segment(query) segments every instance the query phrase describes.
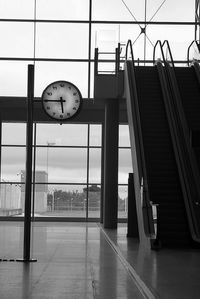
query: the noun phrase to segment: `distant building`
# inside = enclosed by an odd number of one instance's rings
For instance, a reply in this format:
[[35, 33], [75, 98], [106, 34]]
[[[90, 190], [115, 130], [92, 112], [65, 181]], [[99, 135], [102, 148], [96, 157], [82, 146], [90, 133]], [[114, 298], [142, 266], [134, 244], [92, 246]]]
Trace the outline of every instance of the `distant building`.
[[6, 182], [4, 184], [0, 184], [0, 216], [10, 216], [14, 215], [19, 214], [22, 212], [21, 205], [21, 193], [20, 186]]

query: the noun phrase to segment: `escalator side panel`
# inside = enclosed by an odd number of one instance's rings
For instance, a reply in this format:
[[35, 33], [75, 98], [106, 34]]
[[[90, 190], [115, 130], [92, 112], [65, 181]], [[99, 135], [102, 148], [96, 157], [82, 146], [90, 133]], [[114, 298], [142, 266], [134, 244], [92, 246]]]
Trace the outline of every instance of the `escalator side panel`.
[[162, 97], [162, 93], [157, 72], [155, 67], [135, 67], [135, 72], [139, 105], [141, 123], [145, 157], [150, 200], [154, 203], [159, 204], [160, 216], [160, 237], [163, 245], [168, 246], [188, 244], [190, 242], [190, 238], [182, 191], [175, 159], [169, 128]]

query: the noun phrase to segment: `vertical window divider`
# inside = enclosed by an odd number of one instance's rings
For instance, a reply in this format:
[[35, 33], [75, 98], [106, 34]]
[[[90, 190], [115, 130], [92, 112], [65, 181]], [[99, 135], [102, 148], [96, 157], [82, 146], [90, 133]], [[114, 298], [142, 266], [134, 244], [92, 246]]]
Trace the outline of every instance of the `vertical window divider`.
[[89, 35], [88, 39], [89, 37], [88, 44], [88, 99], [90, 99], [90, 87], [91, 71], [91, 29], [92, 25], [91, 20], [92, 22], [92, 0], [90, 0], [89, 3]]
[[90, 124], [88, 124], [88, 129], [87, 144], [87, 185], [86, 200], [86, 221], [88, 221], [88, 216], [89, 200], [89, 169], [90, 153], [89, 149], [90, 143]]
[[34, 217], [35, 201], [35, 173], [36, 157], [36, 121], [34, 124], [34, 135], [33, 148], [34, 146], [33, 151], [33, 180], [32, 195], [32, 218], [34, 222]]
[[104, 199], [104, 174], [105, 176], [104, 171], [104, 135], [105, 125], [105, 121], [103, 121], [101, 125], [101, 131], [102, 129], [101, 134], [101, 194], [100, 211], [100, 223], [103, 223], [103, 215]]
[[1, 180], [1, 172], [2, 174], [1, 163], [2, 161], [1, 160], [2, 146], [2, 120], [0, 120], [0, 182]]

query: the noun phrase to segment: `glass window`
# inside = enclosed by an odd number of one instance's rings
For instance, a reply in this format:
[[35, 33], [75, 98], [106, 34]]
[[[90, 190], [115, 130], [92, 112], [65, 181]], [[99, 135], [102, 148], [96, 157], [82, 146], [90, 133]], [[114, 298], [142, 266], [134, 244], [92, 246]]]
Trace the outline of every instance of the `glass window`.
[[[112, 0], [108, 1], [104, 0], [96, 0], [94, 1], [93, 2], [93, 19], [96, 20], [118, 20], [122, 21], [125, 20], [130, 21], [134, 21], [134, 17], [137, 18], [135, 19], [140, 20], [143, 18], [144, 14], [144, 1], [130, 0], [129, 0], [125, 2], [127, 6], [127, 7], [124, 5], [122, 1], [118, 0]], [[135, 16], [133, 17], [131, 14], [132, 13]], [[131, 12], [131, 13], [130, 14], [129, 9]], [[128, 6], [129, 10], [127, 8]]]
[[[20, 213], [22, 208], [21, 205], [20, 195], [21, 193], [21, 187], [19, 184], [15, 184], [7, 183], [8, 184], [3, 183], [1, 184], [0, 185], [0, 216], [10, 216], [16, 215]], [[10, 215], [9, 214], [7, 215], [2, 213], [4, 215], [1, 215], [1, 212], [3, 212], [4, 208], [6, 210], [10, 210]]]
[[[120, 41], [123, 45], [127, 45], [126, 44], [129, 39], [132, 41], [133, 45], [133, 49], [134, 59], [144, 59], [144, 36], [145, 35], [141, 34], [141, 25], [127, 24], [121, 24], [119, 28]], [[151, 60], [153, 57], [152, 58], [153, 53], [153, 48], [151, 44], [147, 38], [147, 49], [150, 49], [151, 55]], [[125, 55], [125, 46], [122, 46], [122, 51], [121, 56]]]
[[87, 63], [73, 62], [36, 62], [35, 67], [35, 96], [41, 97], [43, 91], [46, 87], [46, 86], [55, 81], [60, 80], [65, 80], [70, 82], [76, 85], [79, 89], [83, 97], [87, 97], [88, 93], [88, 65]]
[[25, 145], [26, 143], [26, 124], [24, 123], [2, 123], [2, 145], [6, 144], [9, 145]]
[[0, 18], [8, 18], [21, 19], [19, 18], [26, 19], [33, 19], [34, 15], [34, 1], [32, 0], [0, 0]]
[[37, 124], [37, 131], [36, 136], [37, 134], [36, 141], [37, 145], [44, 145], [65, 146], [86, 146], [87, 144], [87, 132], [88, 126], [83, 124], [62, 124], [64, 125], [56, 124]]
[[101, 181], [101, 149], [95, 149], [91, 148], [89, 154], [90, 159], [89, 162], [89, 182], [92, 183], [100, 183]]
[[90, 125], [90, 146], [101, 146], [102, 130], [102, 126], [100, 125]]
[[87, 167], [87, 149], [75, 148], [55, 148], [48, 147], [44, 148], [37, 148], [36, 157], [36, 171], [45, 171], [48, 175], [47, 182], [58, 182], [65, 183], [63, 182], [72, 183], [86, 183], [87, 173], [86, 175]]
[[128, 206], [128, 186], [119, 186], [118, 189], [118, 218], [127, 218]]
[[4, 181], [9, 182], [17, 182], [21, 181], [21, 171], [25, 170], [25, 169], [26, 149], [22, 147], [2, 147], [1, 167], [1, 181], [4, 182]]
[[27, 96], [27, 76], [28, 64], [27, 62], [17, 61], [0, 61], [0, 83], [1, 81], [0, 88], [0, 92], [1, 96]]
[[72, 23], [66, 24], [60, 23], [62, 24], [50, 23], [38, 23], [37, 28], [36, 53], [37, 57], [52, 58], [83, 58], [88, 59], [88, 24], [76, 24]]
[[84, 189], [86, 185], [44, 185], [41, 191], [41, 187], [36, 184], [34, 206], [35, 216], [67, 217], [86, 217], [86, 195]]
[[57, 0], [55, 4], [55, 0], [38, 0], [37, 3], [37, 18], [40, 19], [61, 19], [66, 20], [70, 19], [73, 20], [83, 20], [88, 19], [89, 15], [89, 1], [87, 0]]
[[[153, 43], [155, 43], [158, 39], [163, 40], [168, 40], [171, 48], [172, 54], [174, 60], [186, 60], [187, 56], [187, 50], [189, 45], [194, 38], [194, 27], [192, 26], [179, 26], [177, 25], [176, 27], [167, 25], [169, 26], [160, 25], [155, 26], [149, 25], [147, 32], [148, 36]], [[152, 59], [152, 53], [151, 48], [149, 48], [147, 53], [149, 58]]]
[[100, 203], [101, 193], [101, 189], [100, 185], [92, 184], [93, 185], [89, 185], [88, 199], [88, 217], [91, 218], [99, 218], [100, 216]]
[[127, 125], [119, 125], [119, 146], [122, 147], [130, 147], [130, 143], [129, 130], [129, 126]]
[[[109, 2], [105, 0], [94, 0], [93, 3], [93, 19], [98, 20], [120, 20], [133, 21], [135, 20], [140, 21], [144, 20], [145, 14], [145, 1], [127, 0], [123, 3], [123, 1], [117, 0], [110, 0]], [[175, 21], [173, 20], [182, 21], [194, 21], [195, 1], [182, 0], [180, 5], [179, 1], [169, 0], [165, 1], [163, 5], [161, 0], [148, 0], [146, 8], [147, 20], [158, 21]]]
[[[104, 51], [109, 52], [113, 52], [118, 45], [118, 44], [120, 37], [120, 26], [115, 24], [93, 24], [92, 27], [92, 37], [91, 50], [92, 48], [91, 54], [93, 58], [94, 53], [94, 49], [98, 47], [98, 48], [100, 52]], [[99, 57], [102, 59], [106, 57], [108, 57], [105, 59], [109, 59], [109, 56], [101, 55], [103, 57]]]
[[[98, 73], [101, 74], [114, 74], [115, 72], [116, 65], [115, 63], [115, 59], [111, 57], [109, 58], [114, 61], [112, 62], [99, 62], [98, 65]], [[110, 59], [105, 57], [103, 58], [101, 59]]]
[[33, 33], [34, 27], [33, 23], [17, 23], [11, 22], [13, 23], [5, 22], [6, 23], [1, 22], [0, 25], [1, 46], [0, 49], [0, 56], [7, 57], [32, 57], [33, 55], [33, 40], [34, 42]]
[[169, 0], [165, 1], [164, 4], [159, 10], [154, 17], [153, 16], [160, 6], [163, 2], [159, 0], [148, 0], [147, 7], [147, 20], [150, 20], [153, 17], [152, 22], [153, 21], [175, 21], [179, 22], [183, 21], [187, 22], [193, 22], [194, 20], [195, 5], [195, 1], [192, 1], [182, 0], [181, 3], [179, 1]]
[[132, 172], [133, 172], [132, 167], [131, 150], [129, 149], [119, 149], [119, 169], [118, 180], [119, 184], [127, 184], [128, 182], [128, 174]]

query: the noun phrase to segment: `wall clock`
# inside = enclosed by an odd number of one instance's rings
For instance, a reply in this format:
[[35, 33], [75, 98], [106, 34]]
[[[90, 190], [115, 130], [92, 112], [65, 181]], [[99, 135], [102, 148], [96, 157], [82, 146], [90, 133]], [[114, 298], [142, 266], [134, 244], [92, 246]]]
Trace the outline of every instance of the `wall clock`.
[[56, 81], [48, 85], [45, 89], [42, 94], [42, 105], [45, 112], [52, 118], [56, 120], [62, 121], [70, 119], [76, 116], [80, 111], [82, 104], [82, 97], [80, 92], [78, 88], [73, 84], [71, 82], [65, 81], [59, 80], [61, 81]]

